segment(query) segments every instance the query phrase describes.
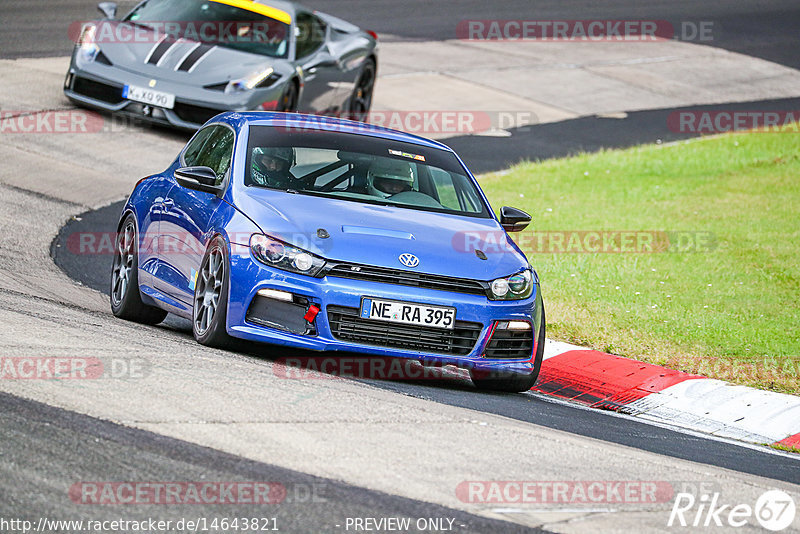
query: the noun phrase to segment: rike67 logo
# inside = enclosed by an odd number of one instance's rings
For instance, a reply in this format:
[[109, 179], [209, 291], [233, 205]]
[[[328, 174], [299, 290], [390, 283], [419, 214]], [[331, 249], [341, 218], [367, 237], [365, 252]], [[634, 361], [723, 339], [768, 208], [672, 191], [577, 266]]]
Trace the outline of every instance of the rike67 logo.
[[780, 490], [768, 490], [758, 498], [753, 506], [749, 504], [723, 504], [720, 499], [720, 493], [702, 493], [698, 498], [692, 493], [677, 493], [667, 524], [670, 527], [690, 527], [694, 529], [701, 527], [742, 527], [756, 521], [764, 529], [775, 532], [782, 531], [792, 526], [796, 513], [796, 506], [793, 498], [788, 494]]

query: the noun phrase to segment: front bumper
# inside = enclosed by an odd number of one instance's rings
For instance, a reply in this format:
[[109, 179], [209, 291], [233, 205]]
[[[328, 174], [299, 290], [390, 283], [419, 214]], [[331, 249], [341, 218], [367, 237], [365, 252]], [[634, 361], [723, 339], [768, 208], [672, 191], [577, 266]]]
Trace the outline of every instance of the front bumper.
[[[498, 371], [527, 374], [533, 371], [542, 310], [542, 302], [538, 284], [530, 297], [520, 301], [491, 301], [484, 296], [328, 276], [317, 278], [295, 274], [267, 267], [250, 256], [234, 256], [232, 261], [227, 330], [233, 337], [316, 351], [344, 351], [391, 357], [410, 358], [436, 365], [454, 365], [475, 370]], [[440, 338], [432, 332], [433, 338], [425, 337], [425, 341], [400, 347], [386, 346], [374, 336], [367, 341], [363, 339], [342, 339], [342, 310], [357, 310], [364, 296], [440, 306], [452, 306], [457, 309], [455, 334], [461, 339], [456, 345], [456, 350], [444, 351], [435, 349], [439, 340], [447, 337], [447, 331], [441, 331]], [[305, 334], [293, 333], [284, 328], [273, 328], [255, 323], [247, 317], [248, 310], [261, 289], [271, 289], [293, 293], [298, 301], [316, 306], [320, 311]], [[524, 356], [507, 359], [485, 356], [497, 321], [526, 321], [532, 324], [532, 338], [531, 351]], [[459, 332], [459, 328], [474, 330], [474, 340], [464, 346], [465, 330]], [[403, 334], [389, 326], [386, 335]], [[371, 322], [383, 326], [395, 323]]]
[[174, 109], [168, 109], [151, 106], [123, 98], [122, 91], [125, 85], [148, 87], [153, 79], [115, 66], [94, 62], [78, 65], [74, 55], [64, 83], [64, 93], [73, 103], [102, 111], [124, 115], [143, 121], [188, 130], [196, 130], [217, 114], [227, 111], [243, 111], [256, 109], [263, 103], [277, 103], [283, 94], [284, 86], [280, 81], [272, 87], [231, 95], [198, 86], [178, 83], [167, 80], [157, 80], [157, 90], [176, 95]]

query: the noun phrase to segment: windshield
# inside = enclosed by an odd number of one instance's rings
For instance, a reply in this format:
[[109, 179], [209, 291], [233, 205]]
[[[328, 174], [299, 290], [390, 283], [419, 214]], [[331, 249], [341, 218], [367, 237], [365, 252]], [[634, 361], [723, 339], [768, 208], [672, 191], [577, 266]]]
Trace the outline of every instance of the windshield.
[[[285, 58], [288, 53], [289, 24], [255, 11], [227, 5], [227, 0], [147, 0], [135, 8], [124, 20], [138, 25], [147, 26], [159, 32], [167, 34], [176, 39], [181, 38], [267, 56]], [[253, 4], [255, 10], [271, 12], [277, 17], [290, 21], [288, 14], [261, 4]]]
[[346, 133], [314, 131], [288, 132], [286, 128], [255, 126], [250, 130], [245, 179], [245, 185], [287, 191], [292, 193], [328, 197], [346, 201], [386, 205], [486, 218], [491, 217], [476, 187], [454, 155], [446, 151], [383, 139]]

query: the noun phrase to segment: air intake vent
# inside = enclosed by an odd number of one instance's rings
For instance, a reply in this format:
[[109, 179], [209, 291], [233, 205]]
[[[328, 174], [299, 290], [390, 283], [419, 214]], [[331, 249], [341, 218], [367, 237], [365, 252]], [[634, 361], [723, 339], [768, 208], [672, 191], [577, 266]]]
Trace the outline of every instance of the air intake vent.
[[110, 66], [113, 64], [112, 63], [105, 54], [101, 51], [100, 50], [95, 59], [95, 62], [106, 65]]
[[470, 353], [475, 345], [482, 329], [482, 324], [456, 320], [453, 331], [442, 329], [362, 319], [357, 308], [334, 306], [327, 306], [328, 319], [332, 335], [337, 339], [375, 346], [399, 348], [415, 351], [465, 356]]

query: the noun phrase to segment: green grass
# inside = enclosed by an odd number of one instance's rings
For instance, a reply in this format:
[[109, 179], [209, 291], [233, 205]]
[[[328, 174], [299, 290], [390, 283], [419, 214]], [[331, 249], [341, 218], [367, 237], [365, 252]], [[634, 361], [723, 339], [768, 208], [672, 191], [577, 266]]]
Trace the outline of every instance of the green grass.
[[[529, 229], [515, 236], [540, 276], [547, 310], [549, 337], [721, 379], [796, 394], [800, 393], [800, 136], [795, 133], [752, 132], [701, 139], [670, 145], [653, 145], [522, 164], [504, 172], [481, 177], [481, 183], [494, 207], [509, 205], [530, 211], [534, 219]], [[698, 251], [663, 251], [651, 253], [552, 253], [553, 248], [533, 251], [535, 232], [596, 230], [678, 232], [715, 240]]]

